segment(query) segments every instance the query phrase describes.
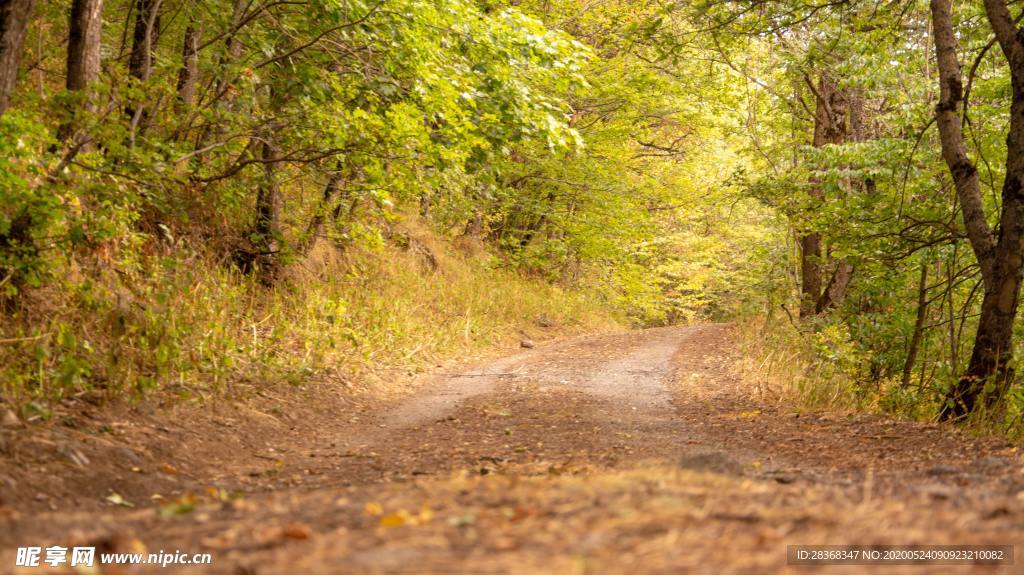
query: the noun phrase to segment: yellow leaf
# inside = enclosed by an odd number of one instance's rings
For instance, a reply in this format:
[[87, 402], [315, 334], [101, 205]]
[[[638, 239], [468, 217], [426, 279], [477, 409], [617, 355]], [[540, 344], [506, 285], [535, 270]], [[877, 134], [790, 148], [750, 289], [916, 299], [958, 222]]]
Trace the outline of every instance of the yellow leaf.
[[420, 523], [425, 523], [430, 521], [433, 517], [433, 513], [428, 505], [424, 504], [419, 514], [418, 519]]
[[406, 518], [403, 513], [391, 513], [380, 518], [380, 525], [383, 527], [399, 527], [406, 524]]
[[379, 503], [375, 502], [367, 502], [364, 509], [367, 514], [375, 516], [381, 515], [383, 512], [383, 508]]

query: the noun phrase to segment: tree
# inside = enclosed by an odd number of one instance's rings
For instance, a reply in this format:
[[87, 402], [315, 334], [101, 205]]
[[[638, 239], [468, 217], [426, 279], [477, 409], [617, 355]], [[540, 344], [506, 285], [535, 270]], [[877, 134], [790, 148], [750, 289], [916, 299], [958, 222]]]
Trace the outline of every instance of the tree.
[[177, 91], [177, 104], [179, 108], [187, 108], [193, 105], [195, 99], [196, 85], [199, 70], [198, 65], [200, 31], [194, 16], [190, 16], [189, 22], [184, 35], [181, 57], [182, 62], [178, 74], [176, 87]]
[[27, 27], [33, 8], [34, 0], [0, 0], [0, 116], [9, 108], [11, 95], [14, 89], [18, 75], [21, 51]]
[[1012, 91], [1009, 131], [1006, 140], [1006, 159], [997, 233], [993, 234], [987, 221], [977, 167], [969, 157], [964, 138], [961, 114], [965, 106], [963, 81], [957, 56], [958, 44], [953, 25], [951, 0], [931, 0], [930, 4], [940, 85], [940, 98], [935, 114], [940, 136], [942, 156], [954, 181], [961, 208], [964, 227], [982, 273], [984, 292], [972, 354], [966, 371], [949, 390], [940, 414], [943, 419], [959, 419], [981, 406], [991, 406], [1004, 395], [1014, 376], [1012, 364], [1012, 337], [1024, 267], [1024, 41], [1005, 3], [1000, 0], [984, 0], [985, 13], [1010, 72]]
[[[69, 35], [66, 62], [66, 87], [69, 91], [82, 93], [87, 101], [90, 96], [89, 88], [99, 77], [101, 62], [101, 40], [103, 0], [73, 0], [70, 13], [69, 26]], [[76, 126], [72, 123], [64, 123], [58, 131], [58, 139], [65, 140], [72, 136]], [[87, 103], [86, 109], [92, 109]]]
[[[845, 91], [837, 88], [834, 78], [828, 73], [821, 73], [817, 86], [810, 77], [805, 76], [805, 80], [815, 97], [814, 131], [813, 146], [817, 148], [844, 143], [847, 135], [847, 111], [848, 103]], [[801, 295], [800, 316], [805, 319], [823, 311], [825, 304], [823, 297], [833, 301], [840, 298], [836, 290], [844, 291], [848, 282], [845, 272], [838, 277], [839, 284], [834, 285], [830, 281], [829, 290], [823, 293], [822, 289], [823, 277], [823, 242], [822, 235], [818, 230], [804, 232], [800, 237], [801, 253]], [[816, 205], [826, 202], [825, 194], [819, 182], [815, 182], [811, 188], [810, 194]]]
[[[144, 83], [149, 80], [152, 70], [153, 57], [156, 46], [156, 38], [159, 27], [161, 0], [137, 0], [134, 5], [135, 15], [132, 44], [129, 60], [128, 69], [129, 74], [137, 88], [141, 88]], [[126, 108], [126, 114], [129, 119], [129, 145], [133, 145], [137, 134], [143, 131], [145, 127], [145, 119], [144, 106], [132, 104]]]

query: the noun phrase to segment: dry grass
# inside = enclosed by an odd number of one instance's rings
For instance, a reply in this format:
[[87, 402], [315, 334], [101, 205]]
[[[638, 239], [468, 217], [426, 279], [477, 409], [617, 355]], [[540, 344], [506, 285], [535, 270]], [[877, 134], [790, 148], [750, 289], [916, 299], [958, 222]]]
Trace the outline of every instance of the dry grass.
[[838, 326], [830, 326], [818, 332], [801, 329], [781, 319], [770, 320], [760, 317], [752, 317], [737, 323], [736, 333], [738, 340], [737, 368], [750, 393], [758, 399], [798, 409], [822, 409], [837, 410], [872, 409], [871, 400], [858, 393], [857, 379], [864, 360]]
[[180, 252], [152, 254], [134, 266], [97, 263], [87, 270], [77, 265], [61, 285], [38, 293], [0, 323], [0, 399], [19, 407], [27, 419], [45, 417], [52, 402], [71, 396], [94, 399], [155, 391], [196, 399], [226, 392], [240, 392], [270, 383], [318, 381], [346, 385], [388, 381], [446, 360], [467, 356], [505, 344], [517, 344], [520, 337], [542, 337], [612, 328], [618, 321], [593, 294], [564, 290], [501, 268], [495, 258], [481, 249], [468, 254], [411, 223], [401, 227], [394, 240], [377, 246], [351, 245], [344, 251], [320, 244], [308, 258], [290, 265], [280, 286], [268, 291], [252, 279], [201, 254]]

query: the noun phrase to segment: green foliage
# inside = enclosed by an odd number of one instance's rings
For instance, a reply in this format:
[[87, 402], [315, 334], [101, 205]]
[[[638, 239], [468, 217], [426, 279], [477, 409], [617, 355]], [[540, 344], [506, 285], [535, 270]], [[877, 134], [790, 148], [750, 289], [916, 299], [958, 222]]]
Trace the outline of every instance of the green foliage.
[[[28, 31], [33, 63], [19, 81], [12, 109], [0, 118], [0, 281], [3, 288], [4, 394], [44, 403], [67, 395], [141, 393], [155, 388], [198, 397], [262, 380], [302, 381], [335, 365], [354, 372], [365, 364], [402, 365], [486, 344], [542, 314], [565, 324], [622, 315], [637, 326], [726, 319], [774, 310], [793, 301], [790, 226], [841, 227], [834, 251], [862, 260], [878, 275], [893, 255], [856, 217], [888, 210], [907, 139], [897, 131], [855, 148], [811, 150], [799, 105], [778, 96], [799, 74], [804, 57], [822, 59], [821, 51], [787, 45], [778, 50], [758, 35], [710, 36], [706, 21], [729, 23], [732, 5], [655, 2], [523, 2], [516, 6], [464, 0], [316, 0], [305, 4], [164, 0], [148, 76], [129, 76], [137, 2], [106, 0], [100, 74], [87, 90], [64, 89], [68, 6], [44, 2]], [[420, 220], [432, 236], [472, 254], [467, 265], [449, 262], [438, 274], [425, 274], [397, 247], [416, 248], [396, 230]], [[808, 180], [818, 177], [831, 191], [869, 173], [879, 181], [879, 193], [809, 216]], [[924, 197], [934, 169], [915, 167], [901, 190]], [[908, 97], [900, 111], [902, 127], [923, 119]], [[188, 31], [199, 30], [195, 75], [190, 77]], [[914, 204], [915, 214], [945, 213], [941, 199]], [[765, 23], [764, 13], [734, 20], [747, 31]], [[316, 277], [304, 276], [319, 256], [335, 262]], [[882, 56], [856, 64], [861, 82]], [[864, 345], [867, 329], [850, 325], [850, 339]], [[742, 63], [731, 58], [741, 47], [750, 57]]]
[[571, 292], [492, 267], [486, 257], [466, 257], [443, 245], [432, 244], [441, 271], [431, 271], [417, 253], [392, 246], [377, 248], [357, 244], [344, 259], [322, 250], [282, 286], [269, 292], [252, 278], [215, 265], [198, 254], [163, 256], [144, 272], [128, 277], [111, 273], [63, 286], [64, 299], [41, 303], [7, 318], [8, 337], [0, 346], [0, 395], [24, 405], [41, 405], [70, 396], [96, 398], [141, 394], [158, 388], [186, 399], [226, 392], [247, 393], [253, 385], [320, 382], [430, 367], [440, 360], [505, 343], [520, 329], [539, 333], [538, 321], [551, 327], [549, 331], [566, 333], [615, 325], [616, 319], [605, 311], [595, 293]]

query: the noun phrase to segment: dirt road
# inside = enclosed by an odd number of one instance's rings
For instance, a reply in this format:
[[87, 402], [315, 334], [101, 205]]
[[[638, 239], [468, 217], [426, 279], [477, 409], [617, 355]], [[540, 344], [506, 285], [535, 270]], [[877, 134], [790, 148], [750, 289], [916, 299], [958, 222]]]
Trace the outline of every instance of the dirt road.
[[[78, 573], [159, 572], [255, 574], [344, 573], [804, 573], [808, 572], [949, 573], [1024, 573], [1024, 557], [1013, 566], [867, 566], [822, 568], [786, 565], [789, 544], [1019, 544], [1024, 543], [1024, 465], [1013, 446], [1003, 441], [970, 439], [947, 427], [856, 416], [795, 414], [752, 398], [733, 374], [734, 350], [728, 325], [708, 325], [650, 330], [553, 342], [500, 360], [429, 378], [414, 396], [327, 423], [295, 424], [290, 435], [245, 438], [266, 465], [242, 467], [227, 453], [221, 465], [209, 460], [189, 473], [122, 481], [130, 509], [115, 499], [78, 511], [50, 503], [48, 511], [8, 502], [0, 524], [0, 573], [13, 567], [18, 546], [83, 545], [118, 551], [210, 553], [211, 565], [105, 567]], [[169, 490], [177, 479], [179, 496], [138, 501], [145, 488]], [[184, 434], [179, 449], [190, 451]]]

